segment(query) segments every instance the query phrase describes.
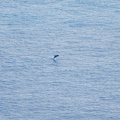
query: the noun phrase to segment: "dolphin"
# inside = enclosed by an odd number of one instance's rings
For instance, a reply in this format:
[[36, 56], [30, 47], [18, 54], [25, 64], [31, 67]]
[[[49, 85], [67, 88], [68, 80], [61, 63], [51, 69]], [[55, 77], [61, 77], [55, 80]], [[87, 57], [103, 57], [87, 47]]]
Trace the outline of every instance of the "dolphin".
[[54, 59], [59, 56], [60, 55], [54, 55]]

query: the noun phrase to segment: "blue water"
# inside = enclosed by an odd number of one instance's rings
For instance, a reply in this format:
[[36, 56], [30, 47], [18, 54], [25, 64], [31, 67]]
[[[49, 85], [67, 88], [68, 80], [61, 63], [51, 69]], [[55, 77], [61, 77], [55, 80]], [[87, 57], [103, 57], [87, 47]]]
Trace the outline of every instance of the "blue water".
[[[1, 0], [0, 3], [0, 120], [120, 120], [120, 47], [120, 0], [42, 0]], [[52, 59], [56, 53], [60, 56], [54, 60]]]

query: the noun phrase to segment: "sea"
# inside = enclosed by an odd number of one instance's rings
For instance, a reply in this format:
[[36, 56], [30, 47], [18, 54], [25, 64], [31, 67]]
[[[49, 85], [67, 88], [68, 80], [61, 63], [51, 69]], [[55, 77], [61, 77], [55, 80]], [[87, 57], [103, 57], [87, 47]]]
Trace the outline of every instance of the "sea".
[[[0, 0], [0, 120], [120, 120], [120, 0]], [[54, 58], [54, 55], [59, 55], [59, 57]]]

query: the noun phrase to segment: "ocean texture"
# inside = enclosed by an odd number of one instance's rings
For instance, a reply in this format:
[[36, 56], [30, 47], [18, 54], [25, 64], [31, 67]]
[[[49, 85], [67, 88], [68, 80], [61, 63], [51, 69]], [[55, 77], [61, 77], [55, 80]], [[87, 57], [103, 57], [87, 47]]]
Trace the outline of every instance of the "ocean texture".
[[[120, 120], [120, 1], [118, 0], [42, 0], [1, 0], [0, 3], [0, 120]], [[60, 55], [54, 60], [53, 58], [56, 54]]]

